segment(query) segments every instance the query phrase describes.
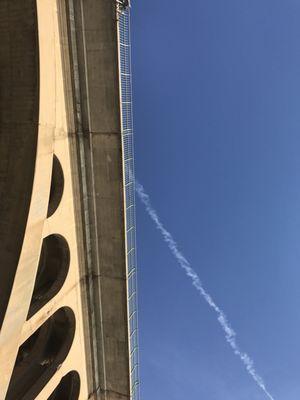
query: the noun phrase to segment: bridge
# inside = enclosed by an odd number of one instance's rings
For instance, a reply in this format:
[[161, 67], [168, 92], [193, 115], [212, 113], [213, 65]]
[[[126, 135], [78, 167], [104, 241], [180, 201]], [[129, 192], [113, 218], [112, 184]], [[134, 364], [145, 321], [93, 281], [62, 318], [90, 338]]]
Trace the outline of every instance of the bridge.
[[23, 399], [68, 399], [139, 400], [138, 346], [134, 174], [130, 49], [130, 2], [102, 0], [3, 0], [0, 4], [0, 31], [2, 44], [0, 48], [0, 269], [0, 399], [14, 400]]

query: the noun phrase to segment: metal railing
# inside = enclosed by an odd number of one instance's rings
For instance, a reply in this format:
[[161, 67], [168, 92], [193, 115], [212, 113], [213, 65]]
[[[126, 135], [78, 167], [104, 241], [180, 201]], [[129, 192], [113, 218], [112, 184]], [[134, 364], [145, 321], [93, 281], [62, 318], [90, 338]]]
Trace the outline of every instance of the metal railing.
[[134, 163], [133, 129], [132, 106], [131, 58], [130, 23], [130, 7], [120, 9], [117, 3], [119, 46], [120, 95], [121, 111], [122, 139], [123, 158], [124, 180], [124, 196], [126, 213], [125, 214], [126, 242], [127, 266], [127, 282], [128, 304], [129, 330], [130, 373], [131, 400], [140, 400], [139, 381], [139, 365], [138, 332], [137, 297], [137, 268], [136, 245], [135, 201], [135, 186]]

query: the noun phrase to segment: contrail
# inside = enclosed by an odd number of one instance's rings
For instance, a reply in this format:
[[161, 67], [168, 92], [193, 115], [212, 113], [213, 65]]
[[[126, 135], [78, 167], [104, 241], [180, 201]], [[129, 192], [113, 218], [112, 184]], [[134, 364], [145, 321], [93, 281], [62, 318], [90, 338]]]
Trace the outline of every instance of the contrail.
[[166, 230], [159, 217], [156, 211], [152, 206], [149, 195], [145, 192], [144, 188], [140, 183], [136, 181], [135, 189], [147, 212], [161, 234], [168, 247], [180, 266], [185, 272], [188, 277], [192, 280], [192, 284], [201, 295], [207, 303], [214, 311], [217, 315], [217, 319], [221, 326], [224, 332], [226, 341], [227, 341], [233, 350], [234, 354], [238, 356], [249, 374], [260, 388], [270, 400], [275, 400], [274, 398], [267, 389], [263, 379], [258, 374], [255, 369], [253, 360], [245, 353], [241, 351], [236, 340], [236, 334], [229, 323], [225, 314], [214, 301], [210, 294], [205, 289], [198, 275], [192, 267], [190, 263], [179, 249], [177, 244], [172, 235]]

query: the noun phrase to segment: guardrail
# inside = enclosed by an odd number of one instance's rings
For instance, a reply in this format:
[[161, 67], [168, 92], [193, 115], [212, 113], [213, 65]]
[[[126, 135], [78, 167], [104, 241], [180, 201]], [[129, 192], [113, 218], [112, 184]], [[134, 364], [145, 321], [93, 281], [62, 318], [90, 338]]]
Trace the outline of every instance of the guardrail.
[[135, 186], [134, 163], [133, 127], [132, 108], [132, 92], [131, 69], [131, 52], [130, 29], [130, 7], [123, 9], [118, 9], [119, 58], [120, 82], [121, 119], [122, 131], [123, 164], [124, 172], [124, 192], [126, 213], [125, 217], [126, 237], [127, 271], [128, 310], [129, 322], [129, 330], [130, 372], [131, 400], [140, 400], [139, 379], [138, 319], [137, 306], [137, 268], [136, 245], [135, 201]]

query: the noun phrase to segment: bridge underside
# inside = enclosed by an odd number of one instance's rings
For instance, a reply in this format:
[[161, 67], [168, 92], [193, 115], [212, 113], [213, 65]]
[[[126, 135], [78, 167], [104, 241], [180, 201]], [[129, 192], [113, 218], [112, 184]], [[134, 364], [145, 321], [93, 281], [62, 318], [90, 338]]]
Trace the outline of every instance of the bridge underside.
[[37, 399], [100, 399], [113, 400], [130, 398], [127, 299], [127, 279], [123, 186], [123, 169], [120, 102], [117, 19], [114, 0], [1, 0], [0, 7], [0, 258], [0, 400]]

